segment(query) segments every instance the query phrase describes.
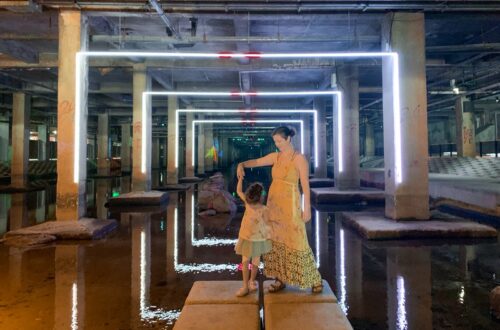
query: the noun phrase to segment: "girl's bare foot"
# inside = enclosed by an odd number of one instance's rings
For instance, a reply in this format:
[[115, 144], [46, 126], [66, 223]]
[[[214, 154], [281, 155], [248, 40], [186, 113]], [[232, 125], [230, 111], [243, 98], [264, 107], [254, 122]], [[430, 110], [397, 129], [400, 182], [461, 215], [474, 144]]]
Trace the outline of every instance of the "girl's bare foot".
[[258, 290], [258, 287], [255, 281], [251, 281], [251, 280], [248, 282], [248, 286], [249, 292], [254, 292]]
[[249, 288], [247, 287], [242, 287], [236, 292], [236, 296], [239, 297], [243, 297], [247, 295], [248, 295], [249, 291]]

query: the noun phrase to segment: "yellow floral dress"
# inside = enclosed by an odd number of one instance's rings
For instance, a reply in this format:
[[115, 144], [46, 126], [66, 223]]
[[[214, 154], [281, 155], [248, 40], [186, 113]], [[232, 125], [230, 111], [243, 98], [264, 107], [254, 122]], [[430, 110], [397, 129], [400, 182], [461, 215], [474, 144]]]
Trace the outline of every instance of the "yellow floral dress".
[[293, 163], [295, 153], [289, 161], [281, 161], [279, 152], [276, 161], [272, 168], [272, 183], [270, 187], [267, 204], [269, 219], [269, 225], [271, 229], [272, 251], [264, 255], [265, 267], [264, 271], [266, 276], [277, 278], [285, 283], [302, 288], [307, 288], [321, 283], [321, 276], [316, 266], [312, 251], [308, 242], [305, 225], [301, 217], [301, 196], [298, 185], [299, 174]]

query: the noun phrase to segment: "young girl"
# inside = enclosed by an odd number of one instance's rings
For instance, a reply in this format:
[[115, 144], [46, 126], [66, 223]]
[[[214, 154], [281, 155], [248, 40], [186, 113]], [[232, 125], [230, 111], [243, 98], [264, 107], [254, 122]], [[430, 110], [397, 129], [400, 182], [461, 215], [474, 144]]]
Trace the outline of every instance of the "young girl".
[[[267, 225], [267, 210], [266, 206], [262, 204], [262, 197], [264, 189], [261, 183], [253, 183], [243, 194], [242, 187], [242, 178], [239, 178], [237, 188], [237, 194], [245, 202], [245, 212], [243, 217], [235, 250], [237, 254], [242, 256], [242, 264], [243, 286], [235, 293], [239, 298], [257, 290], [257, 285], [255, 281], [260, 261], [260, 256], [270, 251], [272, 246], [269, 237], [269, 231]], [[250, 259], [252, 264], [250, 280], [249, 279], [249, 263]]]

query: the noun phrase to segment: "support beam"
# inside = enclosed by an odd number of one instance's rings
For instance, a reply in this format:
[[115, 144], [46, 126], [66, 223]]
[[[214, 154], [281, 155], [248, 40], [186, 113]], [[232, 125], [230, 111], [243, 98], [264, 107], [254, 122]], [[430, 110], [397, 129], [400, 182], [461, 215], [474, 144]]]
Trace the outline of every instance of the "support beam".
[[48, 152], [48, 132], [47, 125], [38, 125], [37, 130], [38, 128], [38, 160], [41, 161], [47, 160]]
[[[335, 167], [335, 187], [340, 190], [345, 190], [358, 189], [360, 185], [359, 162], [359, 78], [358, 67], [347, 63], [338, 69], [338, 87], [342, 94], [342, 120], [340, 121], [339, 112], [337, 108], [335, 123], [337, 131], [339, 129], [338, 125], [342, 125], [342, 156], [343, 168]], [[338, 143], [335, 143], [335, 157], [340, 157], [338, 147]], [[335, 133], [336, 138], [339, 135]]]
[[458, 97], [455, 102], [456, 124], [456, 143], [458, 156], [463, 157], [476, 157], [475, 129], [475, 118], [471, 102], [466, 97]]
[[[400, 100], [399, 109], [394, 109], [393, 94], [393, 84], [395, 83], [394, 58], [384, 58], [382, 72], [384, 93], [383, 102], [385, 181], [385, 216], [394, 219], [429, 219], [428, 162], [427, 102], [425, 60], [425, 21], [423, 13], [387, 13], [382, 26], [382, 47], [383, 51], [397, 52], [399, 61], [399, 96]], [[399, 120], [395, 122], [395, 111], [399, 114]]]
[[97, 145], [98, 149], [97, 170], [97, 174], [100, 176], [110, 176], [110, 150], [109, 127], [109, 115], [107, 112], [98, 115], [98, 127], [97, 132], [98, 138]]
[[[80, 11], [63, 11], [59, 15], [59, 59], [58, 82], [58, 127], [57, 165], [58, 177], [57, 184], [56, 217], [58, 221], [74, 220], [75, 221], [84, 216], [86, 209], [86, 195], [85, 191], [86, 179], [86, 159], [87, 97], [88, 82], [87, 77], [87, 64], [85, 60], [82, 64], [81, 71], [80, 91], [81, 98], [80, 109], [76, 110], [76, 54], [81, 50], [87, 50], [87, 23]], [[79, 148], [79, 160], [75, 165], [75, 145]], [[79, 123], [80, 133], [76, 132], [75, 123]]]
[[318, 156], [318, 166], [319, 167], [315, 168], [314, 175], [315, 178], [327, 178], [327, 157], [328, 151], [327, 144], [328, 146], [326, 128], [327, 124], [326, 120], [326, 102], [325, 98], [318, 97], [313, 99], [313, 106], [316, 111], [317, 109], [318, 117]]
[[169, 96], [168, 99], [168, 149], [167, 172], [167, 184], [178, 184], [178, 169], [175, 163], [175, 151], [178, 146], [176, 146], [176, 137], [175, 139], [177, 129], [175, 120], [176, 116], [176, 111], [178, 108], [178, 98], [175, 96]]
[[151, 191], [151, 133], [151, 104], [150, 100], [146, 100], [144, 110], [142, 101], [143, 92], [151, 89], [151, 79], [147, 72], [146, 64], [142, 63], [134, 64], [133, 79], [133, 148], [132, 191]]
[[[205, 126], [203, 125], [198, 125], [197, 130], [198, 128], [197, 141], [197, 174], [199, 174], [203, 175], [205, 172]], [[202, 120], [205, 117], [202, 115], [198, 115], [198, 119]]]
[[366, 157], [370, 157], [375, 155], [375, 139], [373, 125], [367, 122], [365, 124], [365, 139], [364, 156]]
[[120, 150], [121, 158], [121, 172], [127, 173], [131, 171], [131, 125], [127, 123], [121, 125], [121, 146]]
[[194, 177], [193, 154], [192, 154], [194, 146], [194, 142], [192, 134], [192, 123], [194, 119], [194, 113], [186, 113], [186, 138], [185, 161], [185, 166], [186, 170], [185, 177]]
[[152, 169], [159, 170], [160, 168], [160, 157], [159, 142], [160, 138], [158, 137], [153, 137], [152, 140], [152, 166], [151, 164]]
[[205, 171], [209, 172], [213, 171], [214, 167], [214, 164], [213, 157], [209, 151], [211, 151], [213, 147], [214, 142], [213, 135], [213, 124], [209, 123], [206, 124], [202, 126], [205, 126], [204, 133], [205, 131], [205, 146], [204, 151], [205, 167]]
[[12, 150], [13, 154], [11, 168], [11, 185], [14, 187], [26, 187], [28, 183], [29, 145], [30, 127], [30, 117], [31, 97], [23, 93], [13, 93], [13, 112], [12, 135]]

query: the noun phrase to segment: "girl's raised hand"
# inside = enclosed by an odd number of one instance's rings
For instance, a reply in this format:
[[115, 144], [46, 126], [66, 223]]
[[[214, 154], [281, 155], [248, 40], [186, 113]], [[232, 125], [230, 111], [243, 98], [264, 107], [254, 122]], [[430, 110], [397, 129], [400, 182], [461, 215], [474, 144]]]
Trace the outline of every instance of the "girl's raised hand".
[[240, 164], [242, 163], [238, 164], [237, 169], [237, 177], [240, 181], [241, 180], [244, 178], [245, 174], [244, 168], [242, 164]]

